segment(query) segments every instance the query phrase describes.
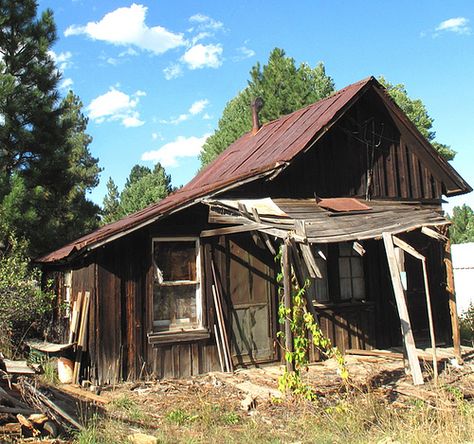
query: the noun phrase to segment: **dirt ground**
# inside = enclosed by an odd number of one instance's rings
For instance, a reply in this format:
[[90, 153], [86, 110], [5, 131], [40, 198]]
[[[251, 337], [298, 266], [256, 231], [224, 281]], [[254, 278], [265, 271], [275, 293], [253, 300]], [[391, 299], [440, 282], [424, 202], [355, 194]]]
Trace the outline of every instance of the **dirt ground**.
[[[465, 363], [460, 367], [446, 360], [439, 364], [439, 378], [437, 384], [433, 380], [433, 371], [429, 361], [422, 365], [425, 385], [414, 386], [400, 359], [346, 355], [346, 363], [350, 376], [349, 384], [339, 378], [337, 365], [333, 360], [312, 364], [303, 375], [305, 382], [313, 387], [317, 394], [317, 400], [312, 402], [293, 396], [285, 395], [278, 391], [278, 377], [282, 374], [283, 366], [273, 365], [237, 370], [232, 374], [217, 372], [181, 380], [166, 380], [125, 383], [103, 388], [95, 405], [84, 402], [77, 403], [75, 415], [85, 427], [83, 431], [70, 434], [69, 438], [50, 442], [103, 443], [294, 443], [375, 443], [379, 444], [444, 442], [444, 444], [474, 441], [474, 350], [465, 350]], [[90, 392], [76, 388], [80, 398], [86, 399]], [[50, 393], [65, 391], [65, 387], [50, 387]]]

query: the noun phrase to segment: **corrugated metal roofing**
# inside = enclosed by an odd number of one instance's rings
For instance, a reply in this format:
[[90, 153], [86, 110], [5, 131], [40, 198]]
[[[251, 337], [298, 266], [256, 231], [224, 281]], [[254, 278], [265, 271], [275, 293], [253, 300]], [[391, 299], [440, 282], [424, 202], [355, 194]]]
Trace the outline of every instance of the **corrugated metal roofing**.
[[192, 204], [200, 198], [214, 194], [239, 184], [274, 172], [284, 167], [299, 153], [308, 148], [329, 129], [357, 98], [371, 86], [384, 90], [373, 76], [348, 86], [328, 97], [295, 112], [263, 125], [255, 135], [248, 133], [233, 143], [219, 156], [184, 187], [161, 201], [114, 223], [102, 227], [70, 243], [55, 251], [37, 259], [37, 262], [48, 263], [62, 260], [87, 248], [95, 247], [155, 221], [179, 209]]

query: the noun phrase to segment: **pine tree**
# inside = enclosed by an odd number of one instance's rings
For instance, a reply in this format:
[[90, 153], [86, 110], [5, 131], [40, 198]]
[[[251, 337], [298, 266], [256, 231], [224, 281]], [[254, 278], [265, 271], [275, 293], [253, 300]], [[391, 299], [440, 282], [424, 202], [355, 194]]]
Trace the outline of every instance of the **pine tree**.
[[168, 195], [171, 191], [171, 177], [165, 171], [161, 164], [157, 163], [152, 172], [150, 169], [148, 174], [143, 174], [145, 170], [141, 169], [141, 177], [137, 178], [136, 174], [138, 165], [134, 166], [127, 181], [129, 185], [125, 187], [120, 196], [120, 204], [122, 216], [128, 215], [140, 210], [151, 204], [156, 203]]
[[324, 98], [334, 91], [334, 82], [326, 73], [322, 62], [314, 68], [303, 62], [298, 68], [294, 59], [286, 56], [284, 50], [275, 48], [270, 54], [267, 64], [262, 67], [258, 62], [251, 70], [248, 86], [235, 97], [228, 102], [219, 121], [217, 130], [207, 140], [200, 155], [201, 165], [206, 165], [238, 138], [250, 130], [252, 124], [250, 104], [253, 98], [260, 97], [264, 100], [264, 106], [260, 113], [261, 124], [270, 121]]
[[470, 242], [474, 242], [474, 211], [467, 205], [465, 204], [461, 206], [455, 206], [453, 209], [453, 215], [450, 217], [448, 217], [452, 224], [450, 227], [450, 237], [453, 244], [463, 243]]
[[172, 190], [170, 177], [160, 163], [157, 163], [153, 170], [145, 166], [135, 165], [132, 168], [121, 193], [118, 192], [118, 188], [110, 177], [107, 183], [107, 194], [103, 201], [102, 220], [103, 223], [110, 223], [144, 208], [150, 205], [158, 202], [169, 194]]
[[[30, 242], [30, 254], [43, 252], [65, 242], [96, 223], [95, 206], [85, 199], [85, 192], [97, 183], [97, 160], [92, 158], [87, 149], [90, 139], [84, 132], [86, 120], [78, 110], [79, 104], [73, 96], [61, 102], [58, 91], [59, 74], [49, 52], [56, 39], [56, 30], [52, 12], [48, 9], [37, 18], [37, 6], [35, 0], [24, 0], [20, 2], [9, 0], [0, 0], [0, 153], [0, 213], [5, 223]], [[70, 224], [80, 222], [75, 228]]]
[[119, 200], [120, 196], [118, 188], [112, 178], [110, 176], [106, 185], [107, 189], [107, 193], [103, 200], [102, 221], [105, 224], [113, 222], [119, 219], [121, 215], [120, 202]]

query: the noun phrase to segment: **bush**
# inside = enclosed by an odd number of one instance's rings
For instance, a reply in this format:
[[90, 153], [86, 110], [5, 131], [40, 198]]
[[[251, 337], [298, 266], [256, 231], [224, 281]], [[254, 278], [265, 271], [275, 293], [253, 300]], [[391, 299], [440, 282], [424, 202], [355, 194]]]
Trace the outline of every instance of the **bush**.
[[466, 311], [461, 314], [460, 319], [460, 325], [461, 341], [466, 344], [474, 347], [474, 305], [472, 302]]
[[26, 253], [28, 244], [24, 239], [20, 239], [4, 225], [0, 223], [0, 350], [7, 356], [11, 355], [27, 334], [39, 331], [44, 324], [46, 314], [51, 312], [53, 296], [52, 291], [43, 291], [40, 286], [41, 274], [39, 269], [30, 267], [30, 261]]

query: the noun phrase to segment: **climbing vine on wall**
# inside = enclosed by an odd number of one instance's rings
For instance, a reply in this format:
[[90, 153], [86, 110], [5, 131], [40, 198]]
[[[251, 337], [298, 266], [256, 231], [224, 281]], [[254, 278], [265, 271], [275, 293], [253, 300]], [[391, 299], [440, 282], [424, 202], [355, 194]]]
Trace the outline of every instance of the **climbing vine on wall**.
[[[302, 372], [308, 370], [309, 360], [309, 349], [312, 343], [325, 357], [336, 359], [339, 369], [339, 373], [343, 381], [347, 381], [349, 376], [343, 356], [337, 348], [332, 346], [331, 342], [322, 332], [312, 313], [308, 312], [305, 293], [311, 282], [306, 280], [305, 285], [301, 288], [296, 278], [293, 268], [290, 266], [291, 272], [290, 281], [292, 306], [289, 308], [285, 306], [283, 289], [281, 285], [283, 280], [283, 271], [277, 275], [277, 280], [280, 285], [279, 290], [279, 323], [283, 325], [288, 321], [293, 338], [293, 350], [285, 349], [285, 360], [293, 365], [294, 370], [290, 371], [286, 368], [279, 378], [279, 390], [285, 393], [290, 393], [297, 396], [301, 396], [309, 400], [317, 399], [315, 389], [302, 380]], [[285, 343], [285, 331], [279, 331], [277, 335], [283, 345]], [[281, 263], [282, 255], [281, 249], [275, 260], [280, 263], [280, 270], [284, 270]]]

